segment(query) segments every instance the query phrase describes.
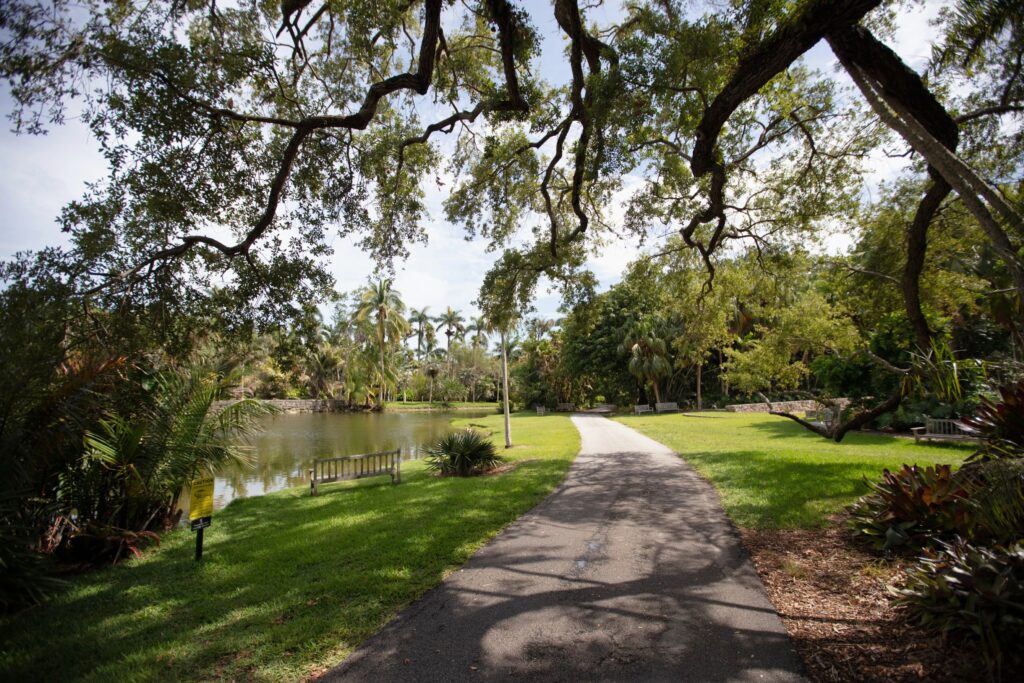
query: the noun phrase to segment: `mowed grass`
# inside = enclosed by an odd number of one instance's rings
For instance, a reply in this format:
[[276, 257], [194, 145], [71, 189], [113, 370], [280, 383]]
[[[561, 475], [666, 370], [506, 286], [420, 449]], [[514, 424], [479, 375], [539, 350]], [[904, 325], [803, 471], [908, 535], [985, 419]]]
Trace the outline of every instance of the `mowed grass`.
[[615, 418], [673, 449], [716, 487], [728, 514], [738, 526], [758, 528], [820, 527], [828, 524], [828, 517], [840, 511], [868, 491], [863, 478], [877, 479], [885, 468], [893, 470], [904, 464], [934, 465], [940, 463], [958, 464], [973, 451], [970, 445], [948, 444], [915, 444], [913, 440], [857, 433], [848, 434], [842, 443], [838, 444], [811, 433], [788, 419], [764, 414], [699, 413], [624, 417]]
[[[283, 680], [300, 680], [341, 662], [356, 645], [383, 626], [396, 612], [436, 584], [502, 528], [539, 502], [560, 482], [579, 449], [579, 435], [566, 416], [514, 416], [512, 426], [516, 448], [500, 453], [519, 466], [497, 475], [463, 479], [437, 478], [426, 472], [422, 462], [402, 463], [402, 485], [392, 486], [387, 477], [325, 485], [315, 499], [304, 489], [294, 489], [256, 498], [238, 500], [214, 515], [213, 526], [208, 529], [203, 562], [193, 563], [194, 535], [184, 530], [166, 535], [160, 547], [146, 553], [142, 559], [75, 577], [70, 589], [46, 604], [0, 620], [0, 680], [45, 681]], [[501, 438], [501, 415], [472, 419]]]

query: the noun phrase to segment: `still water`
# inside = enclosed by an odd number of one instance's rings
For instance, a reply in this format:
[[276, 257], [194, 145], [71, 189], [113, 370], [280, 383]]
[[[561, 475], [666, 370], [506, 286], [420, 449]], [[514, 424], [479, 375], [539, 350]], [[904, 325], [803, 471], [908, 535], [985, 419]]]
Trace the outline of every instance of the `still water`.
[[450, 420], [478, 417], [490, 412], [461, 411], [457, 413], [427, 412], [411, 413], [319, 413], [283, 414], [266, 418], [263, 431], [251, 440], [254, 462], [252, 467], [230, 467], [219, 473], [215, 480], [215, 508], [219, 509], [235, 498], [256, 496], [286, 488], [308, 485], [308, 471], [314, 459], [360, 454], [402, 448], [404, 458], [418, 458], [421, 450], [451, 430]]

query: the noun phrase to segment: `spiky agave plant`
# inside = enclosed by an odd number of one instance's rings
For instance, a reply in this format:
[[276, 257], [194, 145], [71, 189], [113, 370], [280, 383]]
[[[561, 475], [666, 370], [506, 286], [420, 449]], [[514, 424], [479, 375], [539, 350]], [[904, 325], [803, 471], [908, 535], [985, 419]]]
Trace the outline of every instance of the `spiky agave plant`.
[[469, 429], [447, 434], [427, 450], [426, 464], [428, 468], [445, 476], [457, 476], [464, 477], [481, 473], [494, 468], [502, 461], [489, 437], [475, 430]]

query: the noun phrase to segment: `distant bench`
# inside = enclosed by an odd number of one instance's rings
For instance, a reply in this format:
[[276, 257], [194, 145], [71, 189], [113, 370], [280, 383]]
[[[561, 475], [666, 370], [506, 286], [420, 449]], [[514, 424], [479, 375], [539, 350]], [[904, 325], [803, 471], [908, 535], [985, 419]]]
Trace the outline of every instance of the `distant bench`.
[[400, 483], [401, 449], [392, 451], [314, 460], [312, 469], [309, 470], [310, 477], [311, 495], [318, 495], [318, 484], [377, 476], [390, 475], [394, 485]]
[[663, 402], [661, 403], [656, 403], [655, 408], [656, 412], [660, 413], [671, 412], [680, 412], [680, 408], [677, 402]]
[[965, 430], [962, 422], [950, 419], [943, 419], [925, 418], [925, 426], [911, 428], [916, 442], [922, 439], [929, 440], [971, 440], [980, 441], [979, 437], [970, 433]]
[[825, 407], [805, 411], [806, 420], [813, 422], [820, 422], [830, 426], [836, 419], [837, 413], [831, 408]]
[[652, 413], [653, 409], [650, 405], [646, 404], [638, 404], [634, 406], [634, 413], [638, 415], [646, 413]]

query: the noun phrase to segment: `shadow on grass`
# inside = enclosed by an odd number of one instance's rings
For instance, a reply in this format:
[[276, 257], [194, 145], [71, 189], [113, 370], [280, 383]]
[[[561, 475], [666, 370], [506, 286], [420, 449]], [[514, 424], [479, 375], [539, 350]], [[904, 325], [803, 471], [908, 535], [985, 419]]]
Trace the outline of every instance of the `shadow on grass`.
[[313, 498], [305, 488], [234, 502], [216, 515], [207, 535], [202, 564], [193, 562], [194, 536], [185, 530], [166, 535], [161, 548], [149, 553], [140, 561], [79, 577], [70, 591], [47, 604], [1, 621], [0, 677], [4, 680], [131, 680], [221, 678], [297, 679], [316, 664], [334, 661], [386, 622], [395, 612], [441, 580], [448, 568], [462, 562], [483, 542], [538, 501], [559, 481], [570, 462], [565, 458], [526, 462], [507, 476], [466, 479], [437, 479], [417, 468], [403, 474], [403, 483], [394, 487], [386, 477], [332, 485]]
[[882, 468], [870, 463], [845, 461], [827, 462], [804, 462], [780, 459], [776, 454], [750, 450], [726, 452], [694, 452], [685, 454], [684, 459], [690, 461], [713, 480], [731, 517], [740, 526], [770, 528], [821, 526], [828, 522], [822, 515], [838, 511], [855, 498], [867, 492], [864, 477], [875, 478]]

